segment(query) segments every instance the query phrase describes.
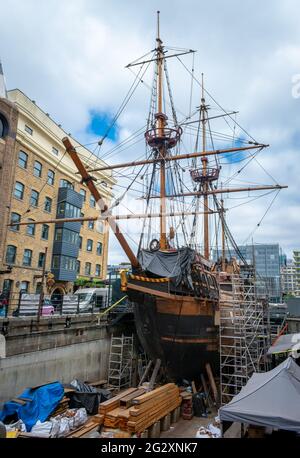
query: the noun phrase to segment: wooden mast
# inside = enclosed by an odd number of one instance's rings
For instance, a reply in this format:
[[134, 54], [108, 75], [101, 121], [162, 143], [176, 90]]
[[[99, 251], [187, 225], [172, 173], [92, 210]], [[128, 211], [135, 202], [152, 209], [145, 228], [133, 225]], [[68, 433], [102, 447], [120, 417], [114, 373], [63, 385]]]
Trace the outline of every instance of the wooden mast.
[[[160, 12], [157, 10], [157, 36], [156, 40], [157, 44], [157, 66], [158, 88], [158, 103], [157, 105], [158, 109], [156, 124], [158, 131], [158, 137], [164, 138], [165, 117], [163, 113], [162, 103], [163, 95], [163, 54], [162, 41], [160, 38], [160, 29], [159, 16]], [[160, 234], [160, 249], [164, 250], [167, 248], [166, 227], [166, 175], [165, 164], [166, 148], [164, 144], [161, 144], [159, 148], [159, 155], [162, 160], [160, 168]]]
[[221, 199], [221, 219], [222, 237], [222, 271], [224, 272], [226, 267], [225, 264], [225, 249], [226, 251], [225, 242], [225, 216], [224, 205], [224, 201], [222, 197]]
[[[278, 190], [283, 189], [289, 187], [286, 185], [264, 185], [260, 186], [256, 186], [239, 188], [225, 188], [208, 190], [205, 194], [212, 195], [219, 194], [223, 194], [239, 192], [249, 192], [259, 190]], [[204, 194], [204, 192], [202, 191], [193, 191], [195, 192], [173, 194], [171, 195], [166, 195], [166, 198], [183, 197], [200, 196]], [[156, 199], [160, 197], [157, 195], [153, 195], [149, 197], [152, 199]]]
[[[187, 159], [191, 159], [199, 157], [215, 155], [220, 155], [220, 154], [240, 152], [255, 149], [268, 147], [270, 145], [260, 144], [251, 145], [242, 147], [227, 148], [223, 149], [218, 149], [210, 151], [202, 152], [189, 153], [180, 155], [168, 156], [164, 158], [164, 162], [173, 161]], [[89, 168], [88, 171], [91, 172], [113, 170], [118, 168], [133, 167], [135, 166], [162, 162], [162, 158], [158, 157], [154, 159], [152, 159], [135, 161], [117, 164], [109, 166], [109, 165], [104, 166], [95, 168]]]
[[[204, 83], [203, 72], [202, 75], [202, 94], [200, 110], [201, 115], [202, 131], [202, 150], [204, 154], [206, 150], [206, 127], [207, 107], [205, 103], [204, 90]], [[204, 257], [209, 260], [209, 227], [208, 214], [204, 214]], [[204, 209], [208, 209], [208, 193], [207, 195], [208, 187], [208, 183], [206, 179], [203, 184], [204, 198]], [[207, 169], [208, 159], [205, 154], [201, 159], [203, 166], [203, 176], [205, 177], [207, 174]]]
[[[93, 179], [86, 170], [84, 165], [78, 155], [76, 150], [70, 141], [68, 137], [64, 137], [62, 140], [67, 152], [77, 168], [82, 177], [82, 182], [85, 183], [88, 188], [95, 199], [100, 208], [101, 213], [107, 212], [108, 208], [94, 183]], [[108, 216], [107, 220], [115, 235], [126, 254], [130, 261], [133, 267], [137, 267], [140, 265], [137, 259], [120, 230], [113, 216]]]

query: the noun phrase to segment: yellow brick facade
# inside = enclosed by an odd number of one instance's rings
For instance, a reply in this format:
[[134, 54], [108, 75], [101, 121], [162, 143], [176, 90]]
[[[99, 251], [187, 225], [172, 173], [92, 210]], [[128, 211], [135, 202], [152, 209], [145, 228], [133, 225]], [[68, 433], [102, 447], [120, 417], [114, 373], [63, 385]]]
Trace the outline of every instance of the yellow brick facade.
[[[3, 210], [2, 223], [9, 222], [13, 212], [21, 215], [21, 221], [25, 221], [29, 218], [38, 221], [56, 218], [57, 204], [57, 197], [61, 179], [67, 180], [73, 184], [75, 191], [86, 190], [86, 197], [81, 211], [86, 216], [99, 216], [99, 210], [90, 206], [90, 193], [86, 186], [80, 183], [80, 179], [72, 162], [64, 153], [64, 149], [61, 139], [67, 134], [55, 122], [20, 91], [16, 90], [8, 92], [11, 101], [15, 104], [19, 111], [16, 138], [14, 146], [15, 162], [12, 189], [1, 189], [1, 198], [6, 200], [7, 204]], [[27, 226], [20, 226], [18, 231], [12, 230], [5, 225], [4, 234], [0, 243], [0, 263], [2, 271], [7, 268], [5, 257], [8, 244], [16, 247], [16, 259], [11, 272], [0, 274], [0, 290], [2, 290], [4, 280], [12, 280], [12, 293], [18, 293], [22, 282], [29, 282], [29, 292], [34, 293], [41, 278], [42, 268], [38, 267], [39, 253], [45, 253], [45, 247], [48, 247], [46, 270], [51, 271], [52, 252], [55, 224], [49, 224], [48, 240], [42, 240], [42, 225], [35, 225], [35, 235], [27, 235]], [[106, 278], [108, 250], [108, 236], [107, 223], [103, 223], [103, 232], [97, 232], [96, 221], [92, 230], [88, 228], [88, 223], [86, 220], [81, 227], [82, 247], [79, 252], [80, 270], [77, 276], [86, 278], [101, 279]], [[93, 174], [97, 179], [97, 184], [108, 205], [111, 199], [114, 181], [110, 174], [97, 173]], [[72, 141], [77, 148], [83, 162], [90, 164], [97, 160], [97, 164], [104, 164], [72, 138]], [[22, 200], [14, 196], [14, 187], [16, 182], [22, 183], [24, 187], [24, 194]], [[32, 251], [31, 267], [23, 266], [23, 257], [25, 248]], [[30, 198], [32, 190], [38, 191], [39, 195], [38, 207], [30, 206]], [[20, 151], [26, 153], [28, 158], [26, 168], [21, 167], [18, 160]], [[42, 165], [41, 178], [34, 176], [34, 166], [36, 160]], [[54, 186], [47, 183], [48, 170], [54, 171]], [[45, 210], [45, 197], [52, 199], [52, 207], [50, 212]], [[73, 285], [67, 282], [60, 282], [66, 292], [73, 291]], [[85, 275], [85, 263], [91, 263], [91, 275]], [[87, 239], [93, 240], [93, 248], [91, 252], [87, 251]], [[102, 242], [102, 255], [96, 254], [97, 242]], [[96, 275], [96, 264], [101, 266], [101, 275]], [[26, 131], [25, 125], [32, 129], [32, 135]]]

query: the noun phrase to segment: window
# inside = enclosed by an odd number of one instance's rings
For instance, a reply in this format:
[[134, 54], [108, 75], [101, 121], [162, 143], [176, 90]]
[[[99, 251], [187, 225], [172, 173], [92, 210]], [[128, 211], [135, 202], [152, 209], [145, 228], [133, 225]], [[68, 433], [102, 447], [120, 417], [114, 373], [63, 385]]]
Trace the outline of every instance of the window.
[[64, 256], [54, 255], [52, 259], [52, 268], [55, 269], [62, 269], [72, 271], [76, 271], [76, 259], [68, 256]]
[[15, 183], [14, 196], [22, 201], [24, 194], [24, 186], [21, 182], [17, 182]]
[[40, 294], [42, 291], [42, 283], [40, 282], [39, 281], [36, 285], [36, 289], [35, 294]]
[[26, 125], [25, 126], [25, 131], [31, 135], [33, 134], [33, 129]]
[[6, 254], [6, 263], [9, 264], [14, 264], [16, 260], [16, 255], [17, 249], [16, 247], [12, 245], [8, 245], [7, 247]]
[[57, 148], [53, 147], [52, 148], [52, 153], [56, 155], [57, 157], [59, 153], [59, 152]]
[[43, 224], [42, 227], [41, 238], [45, 240], [48, 240], [49, 234], [49, 226], [47, 224]]
[[74, 189], [74, 185], [69, 181], [65, 179], [61, 179], [60, 182], [60, 187], [63, 188], [67, 188]]
[[88, 229], [93, 230], [94, 228], [94, 221], [88, 221]]
[[94, 197], [93, 196], [92, 194], [90, 197], [90, 205], [91, 207], [95, 207], [96, 205], [96, 201]]
[[[11, 214], [11, 218], [10, 223], [15, 223], [20, 222], [21, 216], [20, 214], [13, 212]], [[20, 230], [20, 226], [18, 225], [16, 226], [12, 226], [11, 225], [10, 230], [14, 231], [18, 231]]]
[[26, 266], [31, 266], [32, 258], [32, 250], [28, 249], [26, 249], [24, 250], [23, 259], [23, 265]]
[[[35, 225], [33, 224], [29, 224], [27, 225], [27, 229], [26, 231], [27, 235], [34, 236], [35, 234]], [[34, 221], [33, 219], [29, 219], [29, 221]]]
[[69, 203], [65, 202], [61, 202], [58, 204], [57, 211], [57, 216], [60, 217], [67, 217], [74, 218], [79, 217], [81, 213], [79, 208]]
[[52, 259], [52, 268], [55, 269], [59, 269], [60, 265], [60, 256], [56, 255], [54, 255]]
[[87, 241], [86, 250], [89, 252], [91, 252], [93, 248], [93, 240], [89, 239]]
[[31, 190], [30, 205], [36, 207], [38, 206], [39, 194], [36, 190]]
[[91, 263], [87, 262], [85, 264], [85, 275], [90, 275], [91, 273]]
[[79, 235], [78, 233], [68, 229], [57, 228], [55, 231], [55, 233], [54, 240], [59, 242], [63, 241], [71, 243], [75, 245], [79, 244], [78, 243], [78, 239]]
[[48, 197], [45, 197], [44, 209], [45, 211], [50, 213], [52, 209], [52, 199]]
[[38, 266], [39, 268], [43, 268], [45, 259], [45, 254], [44, 252], [40, 252], [39, 254], [38, 261]]
[[8, 123], [5, 117], [1, 114], [0, 115], [0, 138], [4, 138], [7, 134], [9, 129]]
[[82, 249], [82, 236], [79, 236], [79, 249]]
[[19, 153], [18, 165], [23, 168], [25, 169], [27, 168], [28, 160], [28, 156], [25, 152], [21, 151]]
[[102, 253], [102, 244], [101, 242], [97, 242], [97, 247], [96, 251], [97, 255], [101, 255]]
[[20, 287], [20, 292], [24, 293], [28, 293], [29, 289], [29, 282], [27, 281], [22, 281]]
[[3, 293], [5, 292], [7, 297], [9, 297], [10, 293], [12, 289], [13, 284], [13, 280], [9, 279], [5, 279], [3, 282]]
[[86, 190], [84, 189], [80, 189], [79, 193], [83, 196], [83, 201], [87, 200], [86, 199]]
[[[84, 213], [80, 212], [80, 217], [83, 218], [84, 217]], [[81, 221], [81, 226], [84, 226], [84, 221]]]
[[103, 226], [103, 221], [101, 221], [97, 220], [96, 225], [96, 231], [99, 233], [103, 233], [104, 225]]
[[76, 271], [76, 259], [71, 257], [66, 256], [62, 256], [61, 263], [62, 268], [66, 269], [67, 270]]
[[80, 270], [81, 264], [79, 260], [77, 260], [76, 263], [76, 271], [79, 275], [80, 274]]
[[49, 169], [48, 171], [47, 178], [47, 183], [50, 185], [54, 185], [55, 174], [54, 171], [53, 171]]
[[33, 172], [34, 176], [39, 177], [41, 177], [42, 173], [42, 165], [39, 161], [35, 161], [34, 164], [34, 168]]
[[100, 264], [96, 264], [95, 270], [95, 274], [96, 276], [100, 276], [101, 274], [101, 266]]

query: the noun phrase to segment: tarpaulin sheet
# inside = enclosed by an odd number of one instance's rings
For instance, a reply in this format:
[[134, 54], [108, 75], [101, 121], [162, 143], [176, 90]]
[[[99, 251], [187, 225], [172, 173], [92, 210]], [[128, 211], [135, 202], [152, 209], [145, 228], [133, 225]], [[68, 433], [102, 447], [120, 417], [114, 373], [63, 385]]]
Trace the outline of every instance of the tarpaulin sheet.
[[292, 431], [300, 433], [300, 368], [291, 356], [282, 363], [272, 370], [264, 373], [254, 373], [245, 386], [229, 403], [219, 409], [220, 420], [225, 421], [245, 423]]
[[28, 388], [17, 397], [20, 399], [26, 398], [32, 401], [27, 401], [25, 406], [13, 401], [9, 401], [5, 403], [3, 409], [0, 413], [0, 420], [4, 422], [6, 418], [14, 416], [23, 421], [26, 426], [27, 432], [30, 432], [32, 427], [33, 427], [39, 419], [43, 423], [52, 412], [53, 412], [64, 395], [64, 389], [62, 384], [58, 382], [55, 382], [35, 388]]
[[70, 408], [77, 408], [84, 407], [89, 414], [94, 414], [98, 413], [98, 408], [100, 403], [108, 400], [111, 396], [111, 391], [103, 389], [98, 389], [76, 379], [71, 382], [70, 386], [77, 390], [69, 393], [70, 401]]
[[190, 276], [191, 270], [191, 264], [195, 257], [195, 251], [189, 248], [182, 248], [172, 252], [154, 251], [154, 252], [147, 250], [141, 250], [138, 257], [139, 262], [143, 270], [147, 271], [158, 276], [176, 279], [176, 286], [185, 278], [189, 284], [192, 284]]

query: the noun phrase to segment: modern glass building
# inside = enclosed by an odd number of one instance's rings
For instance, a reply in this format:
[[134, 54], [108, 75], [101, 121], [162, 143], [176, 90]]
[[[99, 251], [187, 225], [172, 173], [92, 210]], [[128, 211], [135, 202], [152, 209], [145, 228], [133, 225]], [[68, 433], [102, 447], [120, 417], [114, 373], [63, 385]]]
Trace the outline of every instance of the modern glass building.
[[[242, 255], [250, 265], [254, 265], [257, 275], [258, 284], [261, 286], [260, 290], [264, 290], [263, 285], [265, 285], [270, 302], [281, 302], [282, 294], [280, 273], [281, 267], [286, 261], [286, 256], [283, 254], [279, 244], [256, 244], [252, 245], [243, 245], [238, 247]], [[226, 252], [226, 256], [229, 260], [232, 256], [238, 258], [238, 256], [234, 249], [228, 250]], [[218, 256], [217, 252], [220, 256], [221, 251], [214, 250], [213, 257], [216, 262]]]

